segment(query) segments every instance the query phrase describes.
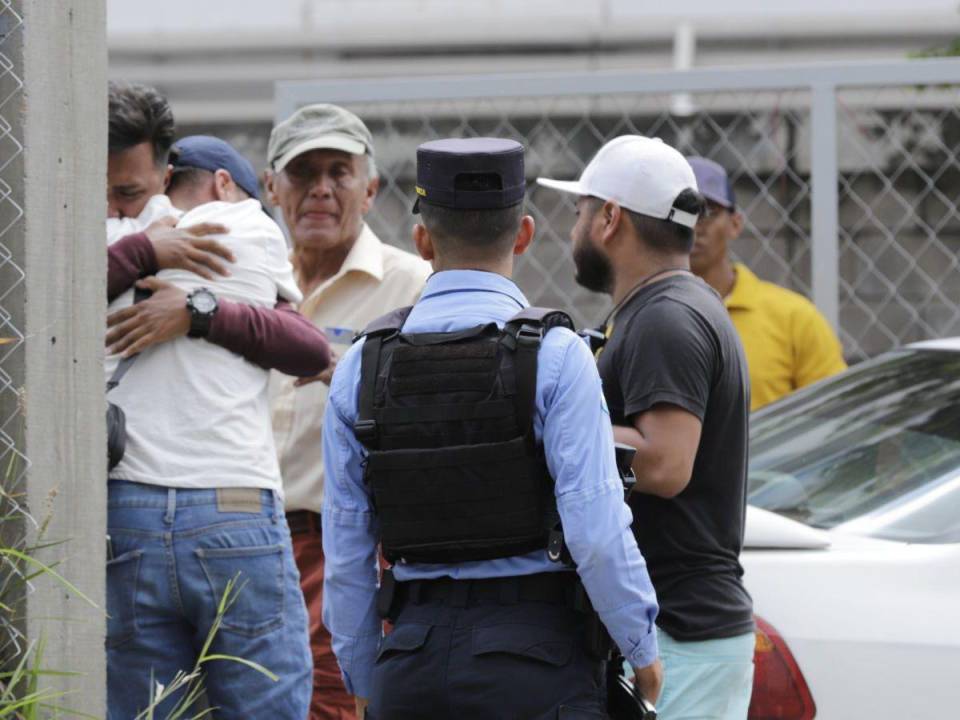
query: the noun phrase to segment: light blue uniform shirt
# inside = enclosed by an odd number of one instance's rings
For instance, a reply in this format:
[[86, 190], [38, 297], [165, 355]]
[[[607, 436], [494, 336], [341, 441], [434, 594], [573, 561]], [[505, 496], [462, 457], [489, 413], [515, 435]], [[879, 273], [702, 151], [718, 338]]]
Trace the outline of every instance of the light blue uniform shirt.
[[[655, 661], [658, 653], [654, 622], [659, 608], [644, 561], [631, 530], [631, 512], [625, 503], [615, 461], [612, 430], [596, 366], [587, 346], [571, 331], [556, 328], [546, 335], [538, 355], [535, 431], [542, 443], [553, 479], [565, 540], [591, 602], [626, 659], [637, 668]], [[323, 450], [325, 477], [322, 523], [325, 564], [323, 622], [332, 635], [333, 645], [349, 693], [369, 698], [372, 671], [381, 633], [381, 623], [376, 611], [378, 524], [362, 474], [366, 451], [356, 439], [352, 428], [357, 416], [362, 341], [357, 343], [343, 356], [333, 378], [323, 425]], [[512, 281], [494, 273], [460, 270], [440, 272], [431, 276], [403, 328], [406, 333], [456, 331], [492, 322], [502, 325], [529, 303]], [[548, 559], [545, 550], [511, 558], [446, 565], [398, 563], [393, 569], [398, 582], [447, 576], [461, 579], [512, 576], [568, 570]]]

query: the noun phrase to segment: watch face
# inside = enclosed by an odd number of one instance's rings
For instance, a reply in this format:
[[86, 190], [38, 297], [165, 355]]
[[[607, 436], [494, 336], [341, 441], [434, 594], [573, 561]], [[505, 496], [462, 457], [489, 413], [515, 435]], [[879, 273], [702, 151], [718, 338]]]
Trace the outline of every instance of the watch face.
[[217, 306], [217, 302], [215, 296], [208, 291], [200, 290], [193, 293], [191, 297], [191, 303], [194, 310], [201, 314], [208, 314], [213, 312]]

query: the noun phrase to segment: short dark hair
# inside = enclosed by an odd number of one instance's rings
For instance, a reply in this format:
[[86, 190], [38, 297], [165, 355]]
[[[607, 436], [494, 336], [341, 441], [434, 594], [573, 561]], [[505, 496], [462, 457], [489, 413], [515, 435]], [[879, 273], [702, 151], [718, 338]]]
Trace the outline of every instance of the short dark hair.
[[419, 208], [423, 223], [442, 250], [456, 257], [473, 260], [499, 257], [509, 253], [521, 224], [523, 209], [522, 203], [507, 208], [489, 209], [457, 209], [438, 206], [421, 202]]
[[212, 172], [201, 168], [191, 167], [174, 167], [168, 184], [166, 190], [167, 194], [183, 190], [192, 190], [202, 184], [209, 182], [209, 179], [213, 176]]
[[[679, 253], [690, 253], [694, 240], [694, 229], [668, 220], [655, 218], [624, 209], [640, 239], [653, 250], [658, 252]], [[674, 208], [699, 216], [704, 209], [705, 201], [700, 193], [692, 189], [686, 189], [680, 193], [673, 204]]]
[[[186, 166], [175, 166], [171, 172], [170, 179], [165, 192], [169, 195], [175, 192], [181, 191], [185, 191], [189, 192], [204, 184], [208, 183], [215, 173], [211, 171], [201, 168]], [[250, 198], [250, 194], [238, 185], [236, 185], [237, 190], [242, 193], [245, 197]]]
[[167, 162], [169, 152], [174, 140], [175, 128], [173, 114], [167, 99], [155, 89], [146, 85], [111, 82], [109, 86], [109, 135], [108, 148], [110, 153], [120, 152], [145, 142], [150, 142], [152, 149], [155, 163], [162, 168]]

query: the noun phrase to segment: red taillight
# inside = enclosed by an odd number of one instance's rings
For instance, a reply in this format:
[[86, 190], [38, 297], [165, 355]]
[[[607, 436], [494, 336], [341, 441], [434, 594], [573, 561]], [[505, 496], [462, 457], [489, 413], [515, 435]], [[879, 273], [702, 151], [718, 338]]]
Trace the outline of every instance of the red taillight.
[[756, 621], [755, 667], [753, 691], [747, 720], [812, 720], [816, 714], [816, 707], [804, 677], [783, 638], [769, 623], [758, 617]]

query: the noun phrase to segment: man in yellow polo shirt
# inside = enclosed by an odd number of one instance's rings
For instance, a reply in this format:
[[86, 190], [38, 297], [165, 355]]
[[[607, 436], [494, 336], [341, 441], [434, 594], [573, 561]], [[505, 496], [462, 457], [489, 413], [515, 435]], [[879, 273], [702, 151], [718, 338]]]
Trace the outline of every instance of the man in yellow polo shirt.
[[757, 409], [793, 391], [846, 369], [841, 346], [832, 328], [811, 302], [800, 294], [760, 279], [743, 264], [731, 262], [727, 246], [739, 237], [743, 228], [743, 218], [736, 208], [732, 186], [725, 170], [718, 164], [705, 158], [691, 157], [687, 160], [694, 171], [700, 191], [707, 201], [707, 206], [696, 227], [695, 242], [690, 258], [692, 270], [714, 288], [722, 297], [743, 344], [747, 360], [752, 390], [751, 409]]

